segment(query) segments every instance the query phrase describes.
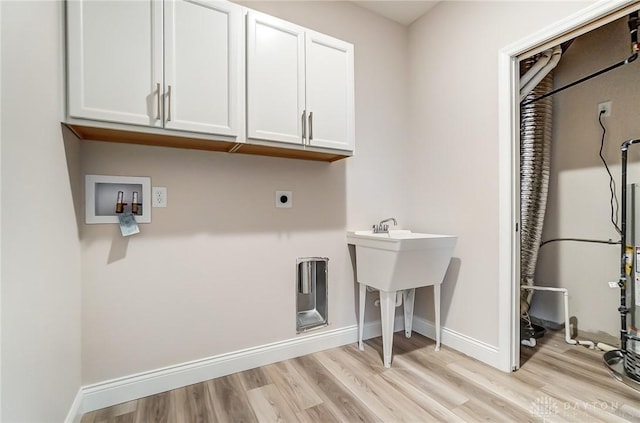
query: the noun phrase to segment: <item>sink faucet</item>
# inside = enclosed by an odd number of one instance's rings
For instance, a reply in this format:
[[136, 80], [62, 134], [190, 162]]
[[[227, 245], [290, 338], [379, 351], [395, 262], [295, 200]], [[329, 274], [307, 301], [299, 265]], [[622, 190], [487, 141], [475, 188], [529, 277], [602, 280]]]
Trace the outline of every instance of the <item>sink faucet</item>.
[[395, 218], [391, 217], [383, 220], [377, 225], [373, 225], [373, 232], [376, 233], [388, 233], [389, 231], [389, 226], [386, 222], [393, 222], [394, 226], [397, 226], [397, 222]]

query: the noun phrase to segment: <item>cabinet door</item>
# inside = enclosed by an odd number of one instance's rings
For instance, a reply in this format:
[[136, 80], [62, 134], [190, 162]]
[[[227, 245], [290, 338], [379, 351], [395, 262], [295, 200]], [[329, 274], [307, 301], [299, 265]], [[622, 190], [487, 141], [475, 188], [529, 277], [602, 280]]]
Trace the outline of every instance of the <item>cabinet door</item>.
[[240, 49], [242, 38], [242, 10], [240, 6], [228, 2], [205, 0], [192, 1], [186, 0], [165, 1], [165, 128], [234, 136], [238, 136], [240, 111], [240, 84], [244, 83], [242, 76]]
[[301, 144], [304, 106], [305, 102], [304, 79], [304, 29], [279, 19], [250, 11], [247, 16], [247, 136], [251, 138]]
[[306, 79], [307, 111], [309, 115], [309, 145], [353, 151], [355, 134], [354, 125], [354, 58], [353, 45], [313, 31], [308, 31], [306, 41]]
[[151, 126], [161, 126], [158, 84], [162, 84], [162, 4], [154, 0], [122, 1], [71, 0], [67, 2], [68, 8], [68, 90], [69, 116], [74, 117]]

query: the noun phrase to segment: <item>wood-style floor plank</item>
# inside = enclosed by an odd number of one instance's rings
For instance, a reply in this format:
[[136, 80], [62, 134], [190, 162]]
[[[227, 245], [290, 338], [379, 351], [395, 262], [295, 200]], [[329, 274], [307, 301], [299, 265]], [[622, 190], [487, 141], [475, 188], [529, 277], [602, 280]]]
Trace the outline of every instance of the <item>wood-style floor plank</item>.
[[[414, 402], [424, 410], [421, 417], [424, 419], [433, 419], [440, 422], [456, 422], [460, 420], [452, 410], [451, 403], [444, 403], [434, 398], [431, 391], [423, 390], [410, 379], [406, 377], [409, 373], [398, 370], [392, 369], [380, 375], [391, 386], [402, 395]], [[460, 404], [467, 403], [466, 397]]]
[[[504, 408], [504, 403], [499, 402], [486, 404], [483, 400], [472, 399], [464, 404], [459, 406], [452, 410], [455, 415], [463, 422], [534, 422], [539, 420], [534, 419], [531, 415], [524, 417], [522, 415], [516, 416], [509, 412], [505, 412]], [[553, 420], [545, 419], [545, 423]]]
[[323, 400], [334, 414], [342, 421], [363, 422], [375, 422], [382, 421], [374, 413], [352, 395], [347, 388], [334, 378], [328, 370], [323, 366], [312, 356], [303, 356], [292, 360], [299, 373], [306, 377], [315, 391]]
[[464, 363], [452, 363], [447, 367], [458, 375], [490, 393], [491, 394], [503, 398], [504, 400], [526, 412], [528, 411], [531, 404], [539, 395], [539, 390], [542, 386], [529, 385], [514, 378], [501, 376], [509, 376], [497, 370], [493, 369], [488, 371], [485, 366], [475, 362], [466, 362]]
[[345, 360], [346, 354], [339, 354], [339, 351], [332, 351], [315, 354], [319, 361], [339, 381], [361, 402], [377, 416], [384, 421], [410, 422], [415, 421], [426, 414], [424, 410], [392, 388], [387, 382], [378, 375], [364, 373], [361, 367], [356, 365], [352, 362]]
[[240, 381], [240, 377], [237, 373], [205, 382], [209, 393], [209, 397], [213, 403], [213, 408], [216, 419], [220, 422], [252, 423], [258, 421]]
[[136, 413], [139, 400], [134, 400], [111, 407], [98, 410], [86, 414], [81, 418], [81, 423], [99, 423], [113, 421], [117, 420], [124, 421], [130, 417], [125, 417]]
[[319, 404], [296, 413], [297, 420], [301, 423], [316, 423], [320, 422], [325, 423], [338, 423], [342, 421], [324, 404]]
[[135, 411], [131, 413], [123, 414], [115, 417], [112, 419], [108, 420], [109, 423], [113, 422], [114, 423], [135, 423], [135, 420], [136, 416]]
[[239, 373], [241, 382], [245, 390], [247, 391], [267, 385], [271, 384], [272, 382], [270, 378], [266, 372], [264, 368], [255, 368]]
[[297, 420], [295, 414], [284, 399], [278, 389], [273, 385], [266, 385], [261, 387], [253, 389], [247, 392], [248, 398], [252, 408], [257, 416], [258, 421], [266, 423], [273, 422], [292, 422]]
[[199, 383], [171, 391], [173, 408], [172, 413], [172, 421], [178, 421], [181, 417], [186, 421], [197, 423], [217, 422], [213, 408], [214, 404], [210, 400], [210, 393], [205, 383]]
[[[621, 404], [638, 404], [638, 397], [639, 393], [612, 378], [611, 379], [616, 383], [609, 388], [603, 388], [591, 383], [577, 383], [573, 382], [568, 387], [574, 394], [584, 398], [590, 398], [591, 401], [616, 401]], [[547, 366], [534, 362], [517, 372], [537, 379], [539, 383], [544, 383], [543, 390], [549, 390], [552, 386], [567, 387], [567, 378], [556, 370]], [[609, 374], [602, 374], [601, 378], [610, 378]]]
[[610, 376], [602, 361], [602, 352], [567, 344], [562, 332], [550, 332], [539, 340], [536, 348], [522, 348], [521, 370], [513, 373], [504, 373], [444, 346], [440, 352], [434, 352], [434, 341], [417, 334], [407, 339], [401, 332], [394, 334], [394, 357], [391, 370], [383, 367], [381, 337], [368, 340], [363, 352], [354, 344], [222, 377], [85, 414], [81, 423], [140, 423], [169, 422], [175, 423], [280, 422], [322, 423], [343, 422], [481, 422], [640, 422], [640, 391], [629, 387]]
[[166, 392], [143, 398], [138, 403], [135, 421], [142, 421], [152, 423], [169, 423], [171, 420], [171, 412], [172, 408], [171, 401], [171, 392]]
[[[484, 387], [468, 379], [464, 376], [451, 369], [449, 366], [455, 363], [449, 363], [441, 358], [435, 357], [439, 353], [429, 354], [422, 354], [418, 351], [406, 352], [396, 358], [397, 366], [404, 367], [405, 360], [409, 366], [422, 367], [428, 373], [436, 376], [445, 381], [451, 386], [457, 387], [462, 395], [478, 400], [485, 412], [490, 414], [496, 411], [505, 418], [516, 421], [527, 421], [530, 417], [529, 413], [507, 399], [494, 393], [489, 391]], [[488, 372], [496, 369], [486, 366]]]
[[296, 369], [290, 361], [286, 361], [269, 365], [265, 367], [265, 371], [281, 392], [284, 398], [288, 403], [292, 410], [299, 412], [314, 407], [323, 403], [322, 397], [321, 399], [309, 384]]
[[561, 407], [562, 414], [571, 420], [581, 419], [581, 421], [606, 422], [623, 422], [626, 420], [616, 416], [616, 408], [613, 402], [604, 400], [598, 400], [594, 402], [586, 402], [580, 399], [580, 395], [569, 387], [564, 387], [557, 385], [549, 385], [542, 388], [541, 393], [547, 397], [554, 400], [559, 412]]

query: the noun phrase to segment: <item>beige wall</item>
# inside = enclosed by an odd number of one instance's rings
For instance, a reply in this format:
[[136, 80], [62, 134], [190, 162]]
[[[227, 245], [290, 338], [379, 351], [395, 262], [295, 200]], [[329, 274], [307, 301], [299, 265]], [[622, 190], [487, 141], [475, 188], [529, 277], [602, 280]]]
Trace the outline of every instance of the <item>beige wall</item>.
[[[355, 44], [357, 156], [331, 164], [284, 159], [92, 142], [82, 144], [83, 173], [141, 176], [151, 176], [152, 185], [168, 187], [168, 209], [152, 209], [152, 224], [142, 225], [140, 234], [123, 240], [116, 225], [83, 225], [82, 236], [83, 255], [83, 383], [90, 383], [295, 337], [295, 258], [309, 256], [329, 256], [329, 330], [356, 324], [356, 305], [352, 266], [344, 232], [349, 228], [365, 228], [385, 217], [394, 216], [402, 223], [406, 221], [407, 203], [404, 152], [408, 137], [407, 102], [407, 29], [350, 4], [339, 2], [258, 2], [249, 6]], [[274, 191], [280, 189], [293, 191], [293, 209], [274, 209]], [[377, 311], [370, 300], [369, 315], [375, 320]]]
[[[334, 164], [91, 142], [78, 145], [67, 138], [66, 158], [61, 131], [61, 10], [58, 3], [48, 2], [2, 2], [2, 421], [61, 421], [79, 386], [295, 336], [294, 311], [295, 257], [319, 254], [330, 257], [330, 329], [356, 324], [353, 272], [344, 234], [346, 229], [367, 227], [382, 217], [395, 216], [403, 226], [422, 231], [449, 232], [460, 236], [454, 262], [443, 291], [444, 324], [448, 328], [488, 344], [497, 344], [497, 52], [501, 47], [583, 7], [589, 2], [519, 3], [443, 2], [409, 30], [344, 2], [254, 2], [252, 7], [356, 44], [356, 156]], [[81, 212], [79, 188], [84, 173], [151, 176], [153, 185], [169, 187], [169, 208], [153, 210], [153, 222], [129, 239], [121, 238], [115, 225], [87, 225], [75, 220], [72, 193]], [[277, 189], [294, 190], [294, 210], [273, 209], [273, 192]], [[419, 295], [417, 314], [428, 307], [426, 290]], [[77, 223], [81, 230], [81, 253], [77, 242]], [[37, 196], [43, 207], [29, 207]], [[371, 318], [378, 311], [369, 306]]]
[[[494, 346], [498, 344], [498, 80], [498, 50], [586, 6], [589, 2], [442, 2], [411, 26], [409, 36], [410, 78], [410, 150], [408, 166], [411, 183], [409, 195], [412, 201], [408, 221], [411, 227], [419, 230], [457, 234], [459, 238], [453, 260], [442, 290], [442, 323], [449, 329]], [[419, 295], [416, 310], [428, 309], [430, 290], [424, 290]]]
[[[443, 292], [443, 315], [446, 328], [491, 345], [497, 345], [498, 204], [497, 157], [497, 50], [585, 6], [588, 2], [521, 3], [499, 2], [443, 2], [408, 30], [354, 6], [339, 2], [252, 2], [245, 5], [356, 44], [356, 157], [330, 165], [278, 159], [91, 143], [84, 145], [84, 172], [151, 176], [153, 185], [168, 186], [170, 208], [154, 211], [153, 223], [142, 227], [143, 233], [124, 242], [112, 226], [86, 226], [84, 234], [83, 382], [88, 383], [295, 336], [293, 282], [295, 257], [319, 254], [330, 257], [330, 329], [354, 324], [356, 318], [352, 267], [344, 237], [346, 228], [364, 228], [383, 217], [395, 216], [405, 228], [459, 234], [458, 247]], [[272, 196], [275, 189], [293, 189], [295, 208], [286, 212], [272, 208]], [[420, 293], [416, 314], [431, 318], [430, 289]], [[369, 319], [378, 311], [369, 305]], [[474, 113], [461, 112], [465, 107], [473, 109]], [[501, 31], [486, 30], [499, 26]]]
[[[1, 224], [2, 244], [1, 340], [2, 348], [2, 411], [0, 420], [8, 422], [63, 422], [80, 385], [80, 251], [65, 150], [60, 124], [63, 101], [61, 85], [62, 65], [61, 3], [51, 1], [17, 2], [3, 1], [1, 26], [2, 92], [2, 220]], [[76, 169], [78, 162], [73, 159], [75, 146], [71, 142], [69, 153], [72, 158], [69, 169]]]
[[[612, 115], [602, 120], [607, 129], [604, 154], [616, 181], [619, 199], [620, 169], [620, 143], [640, 135], [640, 122], [637, 117], [640, 113], [640, 78], [638, 74], [638, 63], [632, 63], [556, 95], [554, 101], [554, 119], [551, 179], [543, 239], [569, 237], [619, 240], [618, 236], [610, 221], [609, 178], [598, 155], [602, 133], [597, 118], [597, 103], [612, 100]], [[562, 242], [546, 245], [541, 251], [537, 273], [538, 284], [569, 288], [570, 315], [575, 318], [579, 329], [591, 332], [602, 332], [615, 336], [619, 335], [619, 290], [609, 288], [608, 281], [617, 281], [619, 274], [619, 246]], [[561, 86], [622, 60], [630, 54], [629, 46], [630, 40], [626, 19], [624, 18], [578, 38], [564, 54], [555, 72], [554, 86]], [[535, 294], [531, 314], [546, 320], [564, 323], [560, 299], [556, 296]], [[629, 169], [629, 183], [640, 182], [640, 169], [637, 165], [640, 152], [632, 148], [628, 156], [633, 163]]]

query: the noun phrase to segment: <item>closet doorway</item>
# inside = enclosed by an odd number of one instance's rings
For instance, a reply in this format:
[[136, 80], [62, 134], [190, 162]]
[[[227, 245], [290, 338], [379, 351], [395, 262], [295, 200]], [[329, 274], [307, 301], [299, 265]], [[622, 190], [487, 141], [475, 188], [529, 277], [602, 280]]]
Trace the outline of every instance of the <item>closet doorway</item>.
[[[588, 38], [591, 32], [607, 25], [620, 25], [619, 20], [625, 20], [628, 15], [640, 8], [640, 2], [618, 0], [604, 3], [599, 2], [574, 15], [552, 27], [535, 34], [520, 42], [507, 47], [500, 52], [499, 77], [499, 97], [500, 193], [500, 239], [499, 322], [500, 367], [506, 371], [518, 369], [520, 365], [521, 267], [521, 177], [520, 120], [520, 61], [581, 37]], [[599, 172], [602, 168], [592, 169], [593, 156], [583, 155], [568, 158], [569, 165], [579, 172], [582, 168]], [[550, 188], [550, 202], [557, 202], [560, 191], [568, 187], [556, 185]], [[598, 130], [598, 101], [588, 115]], [[540, 259], [548, 261], [544, 269], [556, 270], [557, 262], [550, 264], [551, 257], [543, 257], [546, 251], [539, 251]], [[608, 143], [608, 149], [618, 149], [623, 140], [613, 136]], [[562, 216], [556, 212], [552, 220], [556, 226], [546, 230], [550, 235], [562, 220]], [[613, 256], [614, 281], [618, 254], [615, 247], [607, 246]], [[611, 309], [612, 318], [619, 320], [615, 304]], [[619, 180], [619, 167], [612, 170], [614, 179]], [[572, 96], [558, 94], [559, 102], [565, 101]], [[608, 180], [600, 180], [608, 190]], [[562, 304], [562, 293], [555, 294], [559, 300]], [[585, 160], [582, 167], [574, 161]], [[537, 305], [544, 310], [544, 300]], [[640, 129], [636, 128], [636, 138], [640, 133]], [[552, 309], [558, 310], [557, 302]], [[589, 69], [582, 75], [592, 73]], [[575, 109], [563, 107], [564, 111]], [[549, 285], [544, 282], [535, 285]], [[600, 142], [598, 134], [597, 139], [598, 146]], [[547, 273], [543, 277], [552, 277]], [[559, 281], [550, 281], [557, 285]], [[558, 183], [557, 177], [553, 183]]]

